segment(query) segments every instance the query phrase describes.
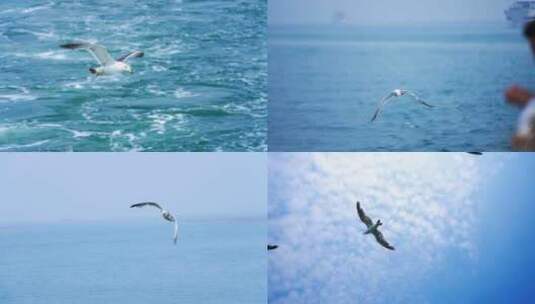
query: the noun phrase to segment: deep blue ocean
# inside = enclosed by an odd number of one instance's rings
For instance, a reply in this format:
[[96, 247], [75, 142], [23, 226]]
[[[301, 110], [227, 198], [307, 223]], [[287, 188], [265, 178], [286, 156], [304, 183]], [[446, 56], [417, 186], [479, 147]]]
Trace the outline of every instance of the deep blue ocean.
[[[121, 0], [92, 0], [76, 1], [38, 0], [28, 1], [6, 0], [0, 2], [0, 151], [266, 151], [267, 97], [266, 0], [211, 1], [163, 0], [136, 2]], [[59, 49], [59, 44], [80, 40], [99, 43], [107, 47], [112, 56], [116, 57], [135, 49], [145, 51], [145, 57], [130, 60], [135, 74], [115, 77], [93, 77], [87, 70], [96, 64], [88, 52]]]
[[162, 221], [70, 223], [18, 225], [1, 225], [0, 233], [0, 304], [63, 303], [207, 303], [219, 304], [228, 303], [266, 303], [266, 220], [196, 220], [180, 222], [179, 240], [176, 246], [172, 243], [172, 225]]
[[[527, 44], [522, 37], [520, 29], [509, 27], [505, 24], [461, 24], [445, 25], [378, 26], [374, 27], [329, 25], [323, 26], [269, 26], [269, 123], [268, 145], [270, 151], [503, 151], [510, 150], [510, 139], [516, 125], [518, 111], [505, 103], [503, 96], [505, 88], [515, 83], [535, 90], [535, 64]], [[403, 88], [416, 92], [435, 108], [427, 109], [404, 97], [388, 105], [375, 123], [369, 123], [379, 100], [396, 88]]]

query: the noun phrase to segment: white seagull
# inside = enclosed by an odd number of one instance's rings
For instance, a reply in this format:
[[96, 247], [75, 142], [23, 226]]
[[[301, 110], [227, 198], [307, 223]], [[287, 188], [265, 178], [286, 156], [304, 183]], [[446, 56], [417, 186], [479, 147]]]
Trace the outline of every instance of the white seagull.
[[174, 239], [174, 244], [176, 244], [178, 236], [178, 226], [177, 222], [175, 218], [169, 211], [165, 210], [158, 204], [154, 202], [140, 202], [142, 203], [137, 203], [130, 206], [130, 208], [141, 207], [148, 206], [152, 206], [158, 208], [161, 212], [162, 217], [166, 220], [174, 223], [174, 234], [173, 241]]
[[396, 89], [386, 96], [379, 102], [378, 107], [373, 116], [371, 120], [371, 122], [373, 122], [383, 110], [384, 107], [391, 98], [396, 97], [400, 97], [406, 95], [406, 94], [410, 96], [416, 101], [421, 104], [428, 107], [432, 108], [433, 106], [427, 103], [423, 100], [417, 95], [407, 90], [400, 89]]
[[380, 244], [384, 247], [391, 250], [395, 250], [395, 248], [388, 243], [384, 238], [382, 234], [378, 229], [378, 227], [382, 225], [382, 222], [379, 220], [374, 224], [370, 218], [365, 214], [364, 210], [360, 207], [360, 203], [358, 201], [356, 206], [360, 220], [367, 226], [367, 230], [364, 233], [365, 235], [370, 233], [374, 235], [377, 242]]
[[140, 51], [133, 51], [114, 60], [103, 45], [81, 42], [76, 42], [74, 43], [68, 43], [59, 46], [68, 49], [82, 49], [88, 51], [96, 60], [101, 66], [89, 68], [89, 71], [97, 76], [104, 75], [116, 74], [124, 72], [133, 73], [132, 67], [126, 63], [130, 58], [143, 57], [144, 53]]

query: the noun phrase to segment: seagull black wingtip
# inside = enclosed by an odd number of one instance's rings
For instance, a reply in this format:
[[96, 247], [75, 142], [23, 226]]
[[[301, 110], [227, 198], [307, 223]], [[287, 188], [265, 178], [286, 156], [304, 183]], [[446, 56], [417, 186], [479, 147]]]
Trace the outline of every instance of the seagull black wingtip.
[[61, 48], [71, 49], [75, 49], [81, 46], [83, 44], [79, 43], [68, 43], [60, 45]]

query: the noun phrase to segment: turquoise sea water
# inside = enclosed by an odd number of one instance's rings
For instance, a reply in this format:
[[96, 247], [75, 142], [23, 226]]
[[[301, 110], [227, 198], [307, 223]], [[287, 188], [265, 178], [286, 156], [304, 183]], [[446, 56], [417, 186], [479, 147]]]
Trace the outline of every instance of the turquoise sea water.
[[[105, 1], [93, 0], [70, 2], [52, 0], [48, 1], [22, 1], [8, 0], [0, 2], [0, 151], [262, 151], [266, 150], [267, 88], [266, 13], [267, 5], [265, 0], [209, 1], [179, 1], [161, 0], [138, 3], [122, 0]], [[145, 57], [132, 60], [134, 75], [94, 78], [87, 70], [97, 63], [84, 51], [61, 50], [57, 45], [74, 40], [97, 42], [105, 45], [115, 58], [133, 49], [145, 51]]]
[[265, 220], [244, 220], [181, 221], [178, 245], [174, 246], [172, 240], [172, 225], [162, 220], [161, 222], [111, 222], [21, 225], [0, 227], [0, 303], [6, 304], [45, 303], [243, 303], [265, 303], [267, 290], [266, 281]]
[[[520, 29], [511, 28], [504, 24], [461, 24], [457, 25], [387, 26], [368, 27], [358, 26], [269, 26], [269, 150], [274, 151], [502, 151], [511, 149], [509, 144], [519, 111], [505, 104], [503, 96], [505, 88], [515, 83], [535, 89], [535, 66], [528, 46], [521, 36]], [[372, 125], [370, 121], [379, 100], [396, 88], [411, 89], [436, 107], [430, 110], [404, 98], [388, 105], [380, 118]]]

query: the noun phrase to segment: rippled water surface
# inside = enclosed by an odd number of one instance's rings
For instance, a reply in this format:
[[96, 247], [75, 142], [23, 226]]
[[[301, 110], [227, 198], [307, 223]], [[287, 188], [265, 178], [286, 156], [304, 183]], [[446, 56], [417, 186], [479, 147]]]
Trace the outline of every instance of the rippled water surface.
[[55, 303], [158, 303], [162, 304], [189, 303], [221, 304], [242, 303], [261, 304], [266, 302], [265, 220], [181, 220], [180, 233], [178, 244], [173, 246], [171, 227], [163, 220], [156, 221], [138, 222], [110, 222], [41, 224], [2, 226], [0, 230], [0, 239], [3, 245], [0, 255], [0, 303], [6, 304]]
[[[500, 151], [510, 150], [509, 142], [516, 124], [518, 111], [504, 103], [503, 92], [510, 84], [517, 83], [535, 89], [535, 66], [527, 44], [521, 36], [520, 29], [509, 28], [504, 24], [465, 24], [461, 25], [382, 27], [309, 26], [277, 26], [270, 28], [269, 59], [269, 149], [275, 151]], [[436, 107], [430, 110], [415, 103], [406, 97], [388, 105], [380, 118], [374, 123], [369, 123], [379, 101], [396, 87], [415, 91]]]
[[[0, 151], [266, 151], [267, 112], [266, 77], [266, 0], [209, 1], [135, 1], [118, 0], [108, 1], [22, 1], [9, 0], [0, 2]], [[87, 70], [96, 64], [87, 52], [60, 49], [57, 45], [74, 40], [97, 42], [105, 45], [114, 58], [134, 49], [145, 51], [145, 57], [131, 60], [135, 74], [94, 78]]]

